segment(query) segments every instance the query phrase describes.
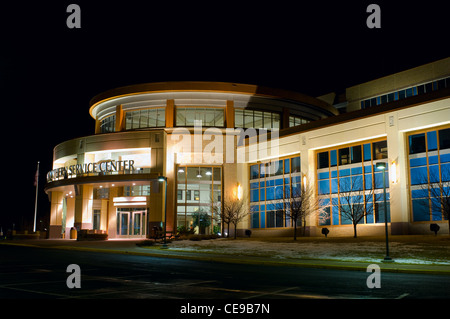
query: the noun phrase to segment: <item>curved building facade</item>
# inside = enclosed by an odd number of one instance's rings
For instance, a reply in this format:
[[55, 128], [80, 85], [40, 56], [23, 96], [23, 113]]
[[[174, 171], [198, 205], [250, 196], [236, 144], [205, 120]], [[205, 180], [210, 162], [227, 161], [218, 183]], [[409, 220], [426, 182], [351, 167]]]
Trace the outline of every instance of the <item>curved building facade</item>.
[[[164, 227], [172, 234], [189, 230], [201, 234], [234, 233], [234, 227], [220, 218], [231, 198], [240, 198], [245, 202], [246, 213], [237, 224], [236, 230], [240, 236], [249, 228], [254, 236], [291, 236], [296, 224], [300, 235], [322, 236], [322, 229], [327, 228], [332, 236], [352, 236], [356, 228], [359, 235], [384, 235], [386, 223], [391, 234], [429, 233], [430, 224], [435, 223], [441, 226], [441, 232], [448, 232], [448, 216], [443, 207], [437, 208], [429, 190], [423, 187], [431, 182], [444, 184], [441, 194], [450, 180], [450, 103], [449, 58], [349, 88], [343, 97], [331, 94], [317, 98], [290, 91], [241, 84], [217, 82], [175, 82], [151, 83], [122, 87], [99, 94], [91, 100], [89, 112], [95, 122], [95, 134], [63, 142], [54, 148], [53, 169], [47, 175], [46, 191], [51, 199], [50, 238], [70, 238], [71, 228], [87, 232], [108, 234], [108, 238], [144, 238], [153, 236]], [[312, 191], [307, 200], [315, 208], [295, 224], [292, 212], [296, 197], [308, 188]], [[363, 210], [356, 222], [350, 213]]]
[[[242, 84], [207, 82], [166, 82], [128, 86], [105, 92], [92, 99], [89, 112], [95, 121], [95, 134], [61, 143], [54, 148], [53, 170], [47, 174], [46, 192], [51, 196], [51, 237], [69, 237], [71, 228], [97, 233], [107, 233], [109, 238], [143, 238], [148, 237], [167, 222], [167, 230], [173, 232], [178, 228], [196, 228], [197, 232], [216, 233], [222, 231], [222, 223], [219, 217], [225, 193], [234, 192], [237, 186], [238, 165], [234, 151], [240, 140], [239, 136], [248, 129], [254, 129], [265, 133], [299, 125], [336, 115], [337, 111], [330, 105], [320, 100], [297, 93]], [[207, 160], [204, 155], [209, 144], [205, 141], [212, 135], [217, 143], [221, 138], [222, 148], [214, 151], [214, 160]], [[177, 147], [182, 134], [185, 141], [192, 138], [192, 142], [180, 152]], [[227, 137], [233, 153], [230, 160], [230, 149], [227, 158], [225, 146]], [[167, 178], [167, 192], [164, 184], [158, 181], [159, 175]], [[198, 144], [194, 132], [202, 139]], [[208, 134], [212, 128], [214, 134]]]

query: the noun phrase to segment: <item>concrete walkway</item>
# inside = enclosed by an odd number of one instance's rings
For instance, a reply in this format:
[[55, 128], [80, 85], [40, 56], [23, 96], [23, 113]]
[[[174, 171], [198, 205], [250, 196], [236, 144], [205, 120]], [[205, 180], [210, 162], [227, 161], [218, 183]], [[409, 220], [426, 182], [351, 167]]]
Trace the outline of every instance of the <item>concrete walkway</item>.
[[[143, 241], [141, 240], [119, 240], [97, 241], [55, 240], [2, 240], [0, 245], [11, 245], [55, 249], [74, 250], [107, 253], [114, 253], [154, 257], [173, 258], [229, 263], [273, 265], [285, 266], [323, 268], [366, 271], [369, 263], [363, 262], [333, 260], [319, 259], [305, 259], [299, 258], [279, 259], [246, 255], [224, 255], [216, 253], [191, 251], [183, 251], [171, 249], [169, 244], [167, 249], [162, 249], [160, 243], [150, 247], [140, 247], [135, 244]], [[379, 264], [381, 271], [432, 274], [450, 275], [450, 265], [418, 264], [384, 263], [380, 260]]]

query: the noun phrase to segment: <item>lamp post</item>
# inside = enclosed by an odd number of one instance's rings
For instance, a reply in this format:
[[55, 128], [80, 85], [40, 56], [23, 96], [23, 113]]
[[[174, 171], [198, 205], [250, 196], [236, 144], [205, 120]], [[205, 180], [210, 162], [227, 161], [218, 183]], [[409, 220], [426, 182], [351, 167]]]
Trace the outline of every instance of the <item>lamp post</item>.
[[158, 181], [160, 182], [164, 182], [165, 186], [164, 197], [164, 242], [161, 248], [166, 249], [168, 248], [166, 240], [167, 232], [167, 190], [167, 177], [163, 176], [158, 176]]
[[386, 255], [383, 261], [386, 262], [393, 262], [393, 260], [389, 255], [389, 251], [388, 232], [387, 209], [386, 192], [385, 177], [386, 163], [382, 162], [378, 162], [377, 164], [376, 162], [376, 169], [378, 170], [382, 170], [383, 178], [383, 185], [384, 203], [384, 207], [385, 227], [386, 249]]

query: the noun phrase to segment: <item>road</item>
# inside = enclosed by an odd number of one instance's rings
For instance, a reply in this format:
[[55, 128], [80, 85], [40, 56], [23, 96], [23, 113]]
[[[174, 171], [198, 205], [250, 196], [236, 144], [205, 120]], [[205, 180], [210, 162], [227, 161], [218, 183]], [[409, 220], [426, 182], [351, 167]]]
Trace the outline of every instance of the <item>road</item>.
[[[236, 264], [150, 257], [107, 253], [74, 251], [14, 246], [0, 246], [0, 298], [63, 299], [139, 299], [143, 298], [160, 299], [246, 299], [250, 300], [271, 299], [322, 299], [326, 298], [343, 299], [358, 299], [385, 298], [389, 299], [432, 298], [450, 298], [450, 276], [397, 273], [381, 273], [381, 288], [368, 288], [366, 282], [370, 273], [357, 271], [278, 266]], [[81, 288], [68, 288], [66, 279], [73, 274], [66, 271], [69, 264], [79, 265], [81, 274], [80, 279]]]

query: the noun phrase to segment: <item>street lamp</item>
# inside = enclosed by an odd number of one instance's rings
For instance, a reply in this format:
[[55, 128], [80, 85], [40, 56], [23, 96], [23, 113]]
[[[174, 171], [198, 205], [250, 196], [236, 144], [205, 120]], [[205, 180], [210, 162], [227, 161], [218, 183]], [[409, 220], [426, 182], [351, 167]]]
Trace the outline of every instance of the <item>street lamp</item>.
[[383, 185], [384, 203], [384, 207], [385, 227], [386, 249], [386, 255], [383, 261], [386, 262], [393, 262], [393, 260], [389, 255], [388, 231], [387, 216], [387, 209], [386, 194], [385, 173], [386, 167], [386, 163], [384, 162], [379, 162], [377, 163], [376, 164], [376, 169], [378, 170], [382, 170], [383, 178]]
[[163, 176], [158, 176], [158, 181], [160, 182], [164, 182], [165, 186], [164, 197], [164, 242], [161, 248], [166, 249], [168, 248], [166, 240], [167, 232], [167, 227], [166, 229], [167, 223], [167, 177]]

